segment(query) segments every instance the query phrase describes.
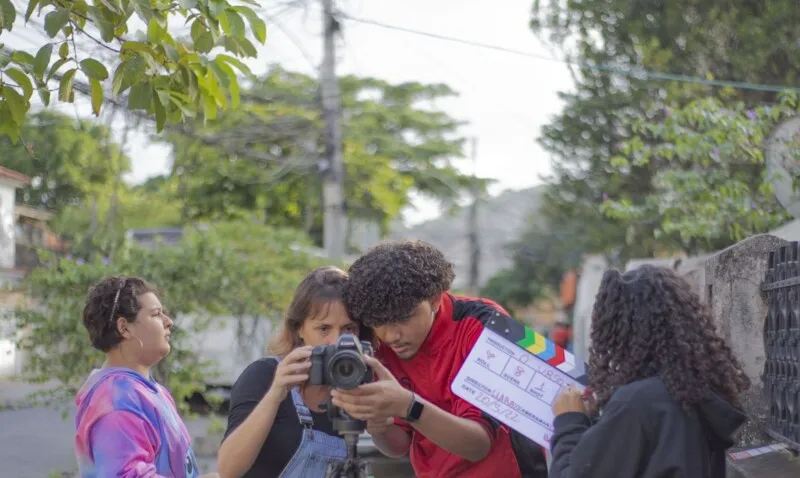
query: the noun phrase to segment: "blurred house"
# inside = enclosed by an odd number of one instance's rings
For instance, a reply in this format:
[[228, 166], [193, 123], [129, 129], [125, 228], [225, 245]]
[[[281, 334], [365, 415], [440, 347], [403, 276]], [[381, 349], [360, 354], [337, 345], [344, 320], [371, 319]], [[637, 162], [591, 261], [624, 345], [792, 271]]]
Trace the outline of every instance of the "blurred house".
[[5, 314], [27, 299], [21, 292], [11, 290], [40, 262], [36, 251], [42, 248], [58, 252], [65, 252], [68, 245], [49, 229], [48, 222], [53, 216], [50, 212], [24, 205], [15, 203], [16, 191], [30, 184], [31, 180], [28, 176], [0, 166], [0, 376], [11, 376], [21, 374], [24, 360], [16, 345], [22, 334]]

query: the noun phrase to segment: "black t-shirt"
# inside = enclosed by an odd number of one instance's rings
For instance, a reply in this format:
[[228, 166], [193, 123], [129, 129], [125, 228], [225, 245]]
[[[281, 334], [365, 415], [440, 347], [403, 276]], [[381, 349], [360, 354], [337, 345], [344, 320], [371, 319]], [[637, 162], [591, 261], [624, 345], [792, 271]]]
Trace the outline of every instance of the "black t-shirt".
[[[242, 476], [246, 478], [277, 478], [285, 467], [298, 448], [302, 437], [302, 426], [299, 421], [290, 393], [280, 404], [274, 423], [251, 469]], [[273, 381], [278, 362], [273, 358], [262, 358], [249, 365], [237, 380], [231, 391], [230, 409], [225, 437], [231, 434], [249, 415], [268, 391]], [[336, 436], [329, 418], [325, 412], [312, 412], [314, 423], [313, 428], [330, 435]]]
[[663, 380], [659, 377], [650, 377], [621, 386], [613, 394], [603, 408], [599, 418], [594, 424], [584, 413], [570, 412], [557, 416], [553, 422], [551, 478], [656, 478], [669, 477], [722, 478], [726, 476], [726, 452], [734, 443], [734, 434], [746, 419], [744, 413], [714, 394], [687, 412], [673, 400]]

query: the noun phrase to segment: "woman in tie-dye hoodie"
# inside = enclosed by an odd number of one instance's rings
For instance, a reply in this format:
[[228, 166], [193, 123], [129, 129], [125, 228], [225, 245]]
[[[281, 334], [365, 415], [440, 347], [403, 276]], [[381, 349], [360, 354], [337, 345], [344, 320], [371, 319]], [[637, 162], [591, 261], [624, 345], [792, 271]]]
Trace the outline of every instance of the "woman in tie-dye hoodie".
[[[88, 292], [83, 313], [83, 321], [93, 346], [107, 354], [105, 364], [91, 373], [77, 394], [76, 436], [74, 440], [81, 478], [136, 478], [145, 477], [198, 478], [198, 470], [189, 435], [178, 413], [173, 399], [167, 389], [154, 381], [149, 371], [169, 353], [172, 321], [166, 314], [156, 294], [156, 289], [141, 278], [120, 276], [102, 280]], [[203, 475], [209, 478], [217, 475]]]

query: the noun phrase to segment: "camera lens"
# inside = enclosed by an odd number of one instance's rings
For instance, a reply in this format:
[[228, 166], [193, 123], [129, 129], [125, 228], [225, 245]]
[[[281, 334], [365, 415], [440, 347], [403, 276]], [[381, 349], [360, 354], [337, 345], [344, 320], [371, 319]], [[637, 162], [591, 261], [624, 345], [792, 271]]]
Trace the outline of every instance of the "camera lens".
[[330, 385], [336, 388], [345, 389], [353, 389], [360, 385], [363, 381], [367, 369], [366, 365], [360, 355], [356, 352], [345, 350], [340, 350], [330, 359], [329, 369]]
[[337, 366], [336, 372], [337, 376], [341, 377], [346, 379], [351, 377], [356, 371], [355, 367], [348, 361], [341, 361]]

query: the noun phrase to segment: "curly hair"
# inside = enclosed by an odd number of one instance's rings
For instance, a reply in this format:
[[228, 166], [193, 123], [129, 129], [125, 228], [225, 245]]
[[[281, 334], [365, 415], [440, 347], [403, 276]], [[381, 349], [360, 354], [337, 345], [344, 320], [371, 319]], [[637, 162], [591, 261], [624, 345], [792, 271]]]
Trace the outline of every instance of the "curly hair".
[[92, 344], [96, 349], [107, 352], [124, 340], [117, 330], [117, 319], [121, 317], [130, 322], [135, 321], [141, 307], [138, 299], [141, 295], [151, 292], [155, 294], [159, 293], [156, 287], [139, 277], [115, 276], [103, 279], [91, 287], [85, 299], [85, 303], [82, 315], [83, 323], [87, 331]]
[[724, 340], [717, 335], [710, 311], [691, 289], [688, 283], [671, 270], [649, 265], [645, 265], [621, 275], [617, 270], [607, 271], [604, 275], [597, 295], [592, 317], [590, 357], [590, 385], [597, 397], [598, 405], [603, 406], [618, 387], [649, 377], [661, 376], [672, 398], [685, 409], [706, 400], [712, 392], [735, 406], [739, 406], [739, 395], [750, 386], [750, 382]]
[[453, 266], [438, 249], [423, 241], [387, 241], [373, 247], [351, 265], [348, 271], [350, 279], [344, 290], [343, 302], [352, 319], [369, 327], [373, 327], [405, 321], [420, 303], [433, 298], [449, 290], [454, 278]]

